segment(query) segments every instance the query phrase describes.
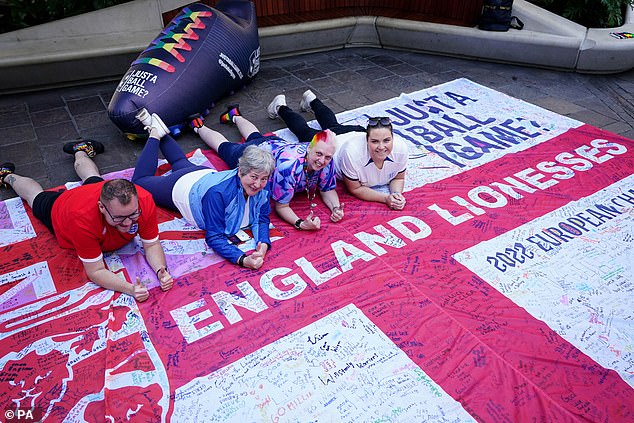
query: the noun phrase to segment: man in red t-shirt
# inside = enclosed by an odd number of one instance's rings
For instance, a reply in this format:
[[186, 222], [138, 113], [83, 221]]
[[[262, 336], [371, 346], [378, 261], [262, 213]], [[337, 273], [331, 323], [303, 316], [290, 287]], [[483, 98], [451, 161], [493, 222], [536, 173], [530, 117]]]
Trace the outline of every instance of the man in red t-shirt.
[[104, 151], [103, 145], [97, 141], [86, 140], [75, 143], [66, 143], [64, 151], [74, 156], [74, 168], [83, 182], [82, 186], [62, 192], [45, 191], [35, 180], [14, 174], [15, 166], [11, 163], [0, 164], [0, 182], [11, 186], [18, 195], [32, 207], [34, 215], [54, 233], [61, 247], [75, 250], [83, 264], [88, 278], [104, 288], [132, 295], [138, 301], [145, 301], [150, 293], [137, 276], [135, 283], [131, 284], [106, 268], [103, 259], [103, 253], [121, 248], [128, 243], [138, 234], [143, 244], [147, 262], [157, 274], [161, 287], [164, 291], [172, 288], [173, 280], [167, 268], [164, 252], [160, 243], [155, 205], [150, 193], [125, 179], [104, 181], [91, 158]]

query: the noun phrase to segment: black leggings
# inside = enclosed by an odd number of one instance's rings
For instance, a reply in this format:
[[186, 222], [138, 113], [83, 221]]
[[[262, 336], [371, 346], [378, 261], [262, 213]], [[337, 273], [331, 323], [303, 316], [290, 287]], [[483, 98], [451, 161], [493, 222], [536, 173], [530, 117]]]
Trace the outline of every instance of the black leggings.
[[[343, 125], [338, 123], [334, 112], [324, 104], [318, 98], [309, 103], [319, 124], [323, 130], [329, 129], [337, 135], [352, 132], [367, 132], [365, 127], [358, 125]], [[278, 110], [278, 114], [283, 120], [287, 126], [297, 137], [300, 142], [311, 142], [314, 135], [320, 131], [310, 127], [305, 119], [298, 113], [287, 106], [281, 106]]]

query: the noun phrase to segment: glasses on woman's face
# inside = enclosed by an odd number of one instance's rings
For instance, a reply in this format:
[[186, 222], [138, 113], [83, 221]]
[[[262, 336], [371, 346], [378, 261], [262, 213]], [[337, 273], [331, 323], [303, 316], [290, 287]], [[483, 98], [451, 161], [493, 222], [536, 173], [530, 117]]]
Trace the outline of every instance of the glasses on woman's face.
[[133, 222], [139, 218], [141, 214], [142, 210], [141, 211], [140, 207], [133, 213], [129, 215], [123, 216], [113, 216], [108, 209], [104, 203], [101, 203], [104, 208], [107, 212], [111, 219], [115, 224], [119, 224], [123, 223], [126, 219], [130, 219]]
[[390, 126], [392, 125], [391, 121], [389, 117], [370, 117], [368, 121], [368, 127], [385, 126]]

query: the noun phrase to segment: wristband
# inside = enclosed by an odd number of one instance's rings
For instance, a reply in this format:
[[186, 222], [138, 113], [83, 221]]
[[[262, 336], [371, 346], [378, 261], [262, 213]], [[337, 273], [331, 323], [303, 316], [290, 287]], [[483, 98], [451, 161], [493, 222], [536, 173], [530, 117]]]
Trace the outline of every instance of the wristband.
[[301, 225], [301, 224], [304, 220], [300, 218], [299, 219], [298, 218], [294, 224], [295, 228], [299, 230], [302, 230]]
[[156, 271], [156, 275], [158, 279], [159, 277], [159, 273], [161, 270], [165, 270], [167, 273], [168, 269], [168, 268], [164, 266], [159, 267]]
[[246, 257], [246, 254], [242, 254], [239, 258], [237, 264], [242, 267], [244, 267], [244, 264], [243, 264]]
[[335, 211], [336, 210], [341, 209], [340, 205], [336, 206], [335, 205], [332, 209], [333, 214]]

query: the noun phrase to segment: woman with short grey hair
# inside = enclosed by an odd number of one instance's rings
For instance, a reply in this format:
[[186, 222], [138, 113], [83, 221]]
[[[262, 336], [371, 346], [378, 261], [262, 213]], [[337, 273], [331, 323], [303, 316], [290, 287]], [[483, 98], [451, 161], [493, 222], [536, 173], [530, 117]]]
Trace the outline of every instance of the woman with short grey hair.
[[275, 162], [270, 152], [261, 149], [254, 146], [249, 146], [244, 151], [238, 161], [238, 166], [241, 175], [245, 175], [253, 170], [272, 174], [275, 168]]
[[[240, 158], [236, 169], [217, 172], [207, 167], [195, 165], [189, 161], [174, 139], [169, 135], [169, 131], [158, 115], [151, 114], [144, 109], [137, 116], [148, 131], [150, 136], [137, 162], [132, 181], [150, 192], [157, 205], [180, 212], [189, 223], [205, 231], [205, 241], [219, 255], [231, 262], [252, 269], [259, 269], [263, 264], [265, 256], [271, 245], [269, 233], [270, 194], [266, 187], [275, 166], [275, 161], [270, 152], [253, 146], [246, 148]], [[159, 149], [172, 168], [172, 172], [164, 176], [156, 176]], [[255, 240], [255, 250], [246, 255], [238, 246], [251, 239]]]

